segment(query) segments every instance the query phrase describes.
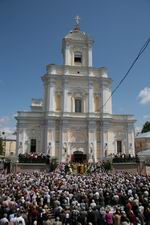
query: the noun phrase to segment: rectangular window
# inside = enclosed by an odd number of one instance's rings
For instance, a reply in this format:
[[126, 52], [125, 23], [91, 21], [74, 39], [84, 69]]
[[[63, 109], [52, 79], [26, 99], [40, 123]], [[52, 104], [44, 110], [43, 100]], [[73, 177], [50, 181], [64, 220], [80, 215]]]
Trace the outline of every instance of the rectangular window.
[[74, 62], [81, 63], [82, 63], [82, 54], [79, 52], [75, 52], [74, 55]]
[[117, 141], [117, 154], [121, 154], [122, 152], [122, 141]]
[[30, 151], [31, 153], [35, 153], [36, 151], [36, 139], [31, 139]]
[[75, 112], [80, 112], [81, 114], [82, 110], [81, 107], [82, 109], [81, 99], [75, 99]]
[[95, 99], [95, 112], [99, 112], [100, 110], [100, 97], [99, 96], [95, 96], [94, 101]]
[[74, 62], [78, 62], [81, 63], [82, 62], [81, 57], [79, 57], [75, 56], [74, 61]]
[[61, 95], [56, 95], [56, 111], [61, 111]]

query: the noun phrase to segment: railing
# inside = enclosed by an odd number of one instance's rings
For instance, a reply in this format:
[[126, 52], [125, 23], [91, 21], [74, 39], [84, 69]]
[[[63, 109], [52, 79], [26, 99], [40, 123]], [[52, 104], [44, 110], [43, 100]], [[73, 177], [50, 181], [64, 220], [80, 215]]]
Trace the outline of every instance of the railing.
[[30, 154], [32, 155], [28, 154], [19, 154], [18, 159], [20, 164], [21, 163], [42, 163], [49, 164], [50, 157], [48, 155], [44, 156], [46, 155], [34, 155]]
[[116, 156], [113, 158], [112, 159], [112, 163], [138, 163], [139, 162], [139, 158], [136, 156], [137, 157], [133, 157], [126, 155], [122, 156]]

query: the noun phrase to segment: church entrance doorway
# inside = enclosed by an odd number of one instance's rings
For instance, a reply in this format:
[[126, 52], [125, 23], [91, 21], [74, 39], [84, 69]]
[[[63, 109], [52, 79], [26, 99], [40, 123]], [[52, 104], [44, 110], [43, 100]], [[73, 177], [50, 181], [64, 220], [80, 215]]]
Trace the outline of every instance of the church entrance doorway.
[[85, 154], [81, 151], [76, 151], [72, 154], [71, 159], [71, 161], [75, 163], [83, 163], [87, 161], [87, 155]]
[[36, 139], [31, 139], [30, 150], [31, 153], [35, 153], [36, 151]]
[[118, 140], [117, 143], [117, 154], [122, 154], [122, 141]]

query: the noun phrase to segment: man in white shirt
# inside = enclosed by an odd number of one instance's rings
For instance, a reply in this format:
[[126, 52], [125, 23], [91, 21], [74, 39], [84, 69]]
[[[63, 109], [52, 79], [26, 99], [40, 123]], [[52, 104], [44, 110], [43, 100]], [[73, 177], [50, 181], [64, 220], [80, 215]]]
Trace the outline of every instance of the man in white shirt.
[[7, 218], [7, 214], [4, 214], [3, 218], [0, 219], [0, 225], [4, 225], [9, 222]]

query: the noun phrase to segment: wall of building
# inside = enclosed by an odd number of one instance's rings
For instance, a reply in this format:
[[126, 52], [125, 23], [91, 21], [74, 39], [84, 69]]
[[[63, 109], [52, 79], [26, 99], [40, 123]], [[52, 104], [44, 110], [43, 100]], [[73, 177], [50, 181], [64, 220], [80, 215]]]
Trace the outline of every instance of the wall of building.
[[135, 150], [136, 154], [141, 151], [145, 150], [150, 149], [150, 138], [135, 138]]
[[16, 140], [8, 140], [10, 139], [7, 140], [6, 138], [5, 143], [5, 156], [16, 155]]

